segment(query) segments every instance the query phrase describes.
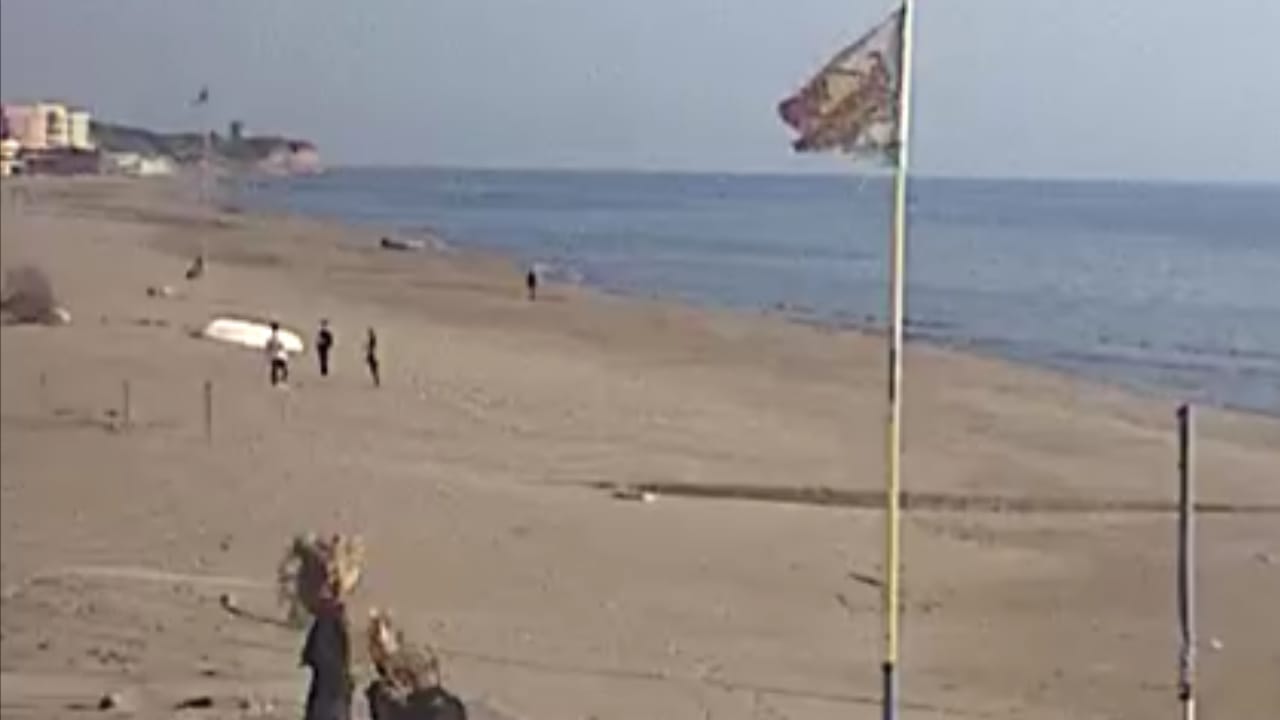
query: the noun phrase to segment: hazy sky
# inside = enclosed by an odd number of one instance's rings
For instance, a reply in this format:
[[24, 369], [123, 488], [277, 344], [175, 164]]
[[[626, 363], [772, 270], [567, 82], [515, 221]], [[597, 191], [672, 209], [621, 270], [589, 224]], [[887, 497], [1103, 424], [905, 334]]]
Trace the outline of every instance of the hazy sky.
[[[188, 104], [203, 83], [211, 88], [210, 123], [242, 118], [253, 132], [279, 131], [315, 139], [329, 163], [654, 168], [753, 171], [833, 170], [839, 160], [792, 156], [774, 106], [834, 52], [888, 12], [892, 0], [463, 0], [351, 1], [4, 0], [0, 7], [0, 93], [9, 100], [51, 96], [83, 104], [102, 117], [166, 128], [195, 127], [201, 118]], [[916, 169], [929, 174], [1135, 177], [1280, 181], [1280, 0], [918, 0]]]

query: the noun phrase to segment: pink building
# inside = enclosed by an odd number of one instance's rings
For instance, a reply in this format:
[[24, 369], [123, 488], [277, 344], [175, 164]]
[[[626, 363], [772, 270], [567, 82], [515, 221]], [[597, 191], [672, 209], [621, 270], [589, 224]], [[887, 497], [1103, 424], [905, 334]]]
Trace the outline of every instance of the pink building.
[[47, 121], [38, 105], [4, 105], [3, 110], [5, 136], [17, 141], [22, 148], [41, 149], [47, 147]]
[[24, 150], [40, 150], [69, 148], [79, 150], [92, 150], [92, 142], [89, 136], [90, 116], [88, 112], [69, 108], [61, 103], [43, 102], [30, 104], [4, 105], [0, 111], [3, 118], [3, 135], [16, 140]]

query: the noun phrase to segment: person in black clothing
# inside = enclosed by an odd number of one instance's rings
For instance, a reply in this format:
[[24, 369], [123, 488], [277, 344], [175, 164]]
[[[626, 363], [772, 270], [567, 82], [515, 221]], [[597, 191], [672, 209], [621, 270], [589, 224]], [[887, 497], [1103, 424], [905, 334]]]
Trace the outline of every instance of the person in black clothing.
[[380, 387], [380, 369], [377, 351], [377, 336], [373, 328], [369, 327], [365, 347], [365, 360], [375, 387]]
[[528, 295], [528, 299], [532, 301], [536, 300], [538, 281], [538, 277], [535, 269], [531, 268], [527, 271], [526, 280], [526, 284]]
[[329, 327], [328, 319], [322, 319], [316, 342], [320, 372], [322, 376], [327, 377], [329, 373], [329, 363], [330, 353], [334, 344], [334, 337]]
[[303, 665], [311, 669], [312, 678], [307, 695], [304, 720], [350, 720], [354, 686], [350, 668], [351, 657], [350, 636], [345, 606], [339, 601], [331, 601], [318, 608], [305, 641], [301, 660]]

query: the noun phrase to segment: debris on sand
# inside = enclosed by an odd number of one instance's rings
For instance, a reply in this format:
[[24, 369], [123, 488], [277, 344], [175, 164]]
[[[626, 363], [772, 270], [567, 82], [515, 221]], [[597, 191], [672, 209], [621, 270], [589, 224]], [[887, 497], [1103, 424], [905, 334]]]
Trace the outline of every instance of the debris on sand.
[[238, 697], [235, 702], [236, 708], [247, 717], [273, 716], [276, 709], [274, 703], [269, 700], [261, 700], [251, 697]]
[[621, 487], [615, 489], [612, 494], [613, 499], [651, 503], [656, 502], [658, 495], [654, 492], [631, 487]]
[[185, 274], [186, 281], [194, 281], [199, 279], [204, 276], [205, 266], [205, 260], [203, 254], [196, 256], [192, 263], [188, 268]]
[[66, 325], [71, 323], [70, 312], [58, 305], [51, 281], [42, 269], [32, 266], [22, 266], [9, 270], [5, 275], [3, 289], [0, 293], [0, 319], [5, 325], [20, 324]]
[[183, 709], [208, 709], [214, 707], [214, 700], [211, 696], [205, 695], [201, 695], [183, 699], [174, 705], [174, 709], [180, 710]]
[[423, 240], [394, 237], [387, 237], [383, 236], [379, 243], [379, 247], [385, 250], [418, 252], [426, 249], [426, 244]]
[[125, 704], [124, 696], [118, 692], [113, 692], [102, 695], [97, 704], [97, 709], [101, 711], [119, 710], [124, 708]]

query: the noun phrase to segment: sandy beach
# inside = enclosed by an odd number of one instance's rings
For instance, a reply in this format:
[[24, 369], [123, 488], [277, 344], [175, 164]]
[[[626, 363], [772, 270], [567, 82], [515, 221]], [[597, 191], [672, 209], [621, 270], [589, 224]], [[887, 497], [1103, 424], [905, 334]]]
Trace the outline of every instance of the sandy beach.
[[[302, 633], [279, 624], [275, 567], [292, 535], [305, 530], [359, 532], [368, 546], [368, 574], [356, 594], [357, 618], [371, 605], [389, 608], [414, 636], [439, 650], [448, 684], [484, 714], [526, 719], [878, 718], [879, 712], [882, 436], [884, 360], [880, 339], [756, 316], [629, 300], [556, 285], [526, 302], [521, 269], [498, 258], [446, 251], [390, 252], [377, 249], [377, 232], [297, 218], [218, 214], [199, 208], [178, 185], [121, 180], [27, 181], [23, 199], [4, 198], [2, 266], [42, 266], [74, 320], [68, 327], [5, 326], [0, 344], [3, 632], [0, 656], [4, 718], [83, 717], [105, 692], [121, 692], [126, 717], [300, 717], [307, 676], [297, 665]], [[913, 495], [905, 526], [904, 718], [1098, 719], [1172, 717], [1177, 644], [1173, 596], [1176, 477], [1175, 400], [1146, 397], [1044, 371], [912, 344], [906, 358], [904, 483]], [[1203, 408], [1198, 415], [1200, 647], [1200, 704], [1205, 717], [1268, 720], [1280, 714], [1280, 420]], [[320, 379], [313, 356], [296, 358], [288, 391], [269, 389], [263, 355], [189, 336], [216, 315], [274, 317], [309, 338], [324, 317], [337, 332], [336, 373]], [[384, 351], [383, 388], [372, 389], [361, 364], [361, 338], [375, 326]], [[614, 498], [613, 486], [655, 488], [654, 503]], [[187, 283], [182, 272], [202, 248], [209, 259], [205, 278]], [[204, 437], [204, 383], [213, 385], [212, 443]], [[176, 702], [207, 694], [214, 708], [174, 711]], [[176, 297], [147, 297], [147, 286], [173, 285]], [[229, 614], [219, 599], [229, 592], [242, 612]], [[120, 417], [127, 382], [130, 423]]]

